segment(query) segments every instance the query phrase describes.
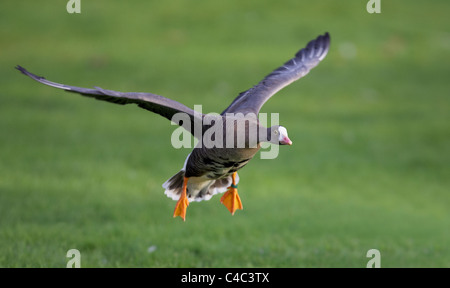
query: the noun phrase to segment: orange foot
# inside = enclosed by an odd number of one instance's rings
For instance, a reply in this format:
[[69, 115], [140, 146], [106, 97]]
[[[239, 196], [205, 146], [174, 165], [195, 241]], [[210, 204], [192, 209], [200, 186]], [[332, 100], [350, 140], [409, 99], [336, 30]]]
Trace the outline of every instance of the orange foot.
[[184, 222], [185, 220], [186, 214], [186, 210], [189, 204], [189, 202], [186, 196], [186, 188], [188, 180], [189, 179], [185, 177], [184, 180], [182, 193], [176, 205], [173, 216], [174, 217], [180, 216], [183, 220]]
[[240, 198], [237, 192], [237, 189], [232, 187], [228, 187], [228, 189], [222, 197], [221, 199], [221, 203], [225, 206], [226, 206], [232, 215], [234, 215], [235, 211], [238, 209], [242, 210], [243, 208]]
[[243, 208], [240, 198], [237, 192], [237, 187], [235, 183], [235, 179], [236, 173], [233, 173], [232, 178], [232, 184], [221, 198], [221, 203], [229, 210], [232, 215], [234, 215], [235, 211], [238, 209], [242, 210]]

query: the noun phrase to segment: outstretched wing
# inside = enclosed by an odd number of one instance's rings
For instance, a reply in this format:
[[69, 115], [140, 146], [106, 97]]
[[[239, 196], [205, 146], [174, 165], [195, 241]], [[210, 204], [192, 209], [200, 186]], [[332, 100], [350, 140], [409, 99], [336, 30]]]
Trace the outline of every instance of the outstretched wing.
[[194, 121], [202, 121], [203, 114], [199, 113], [176, 101], [155, 94], [138, 92], [121, 92], [99, 88], [92, 89], [66, 85], [49, 81], [44, 78], [31, 73], [21, 66], [15, 67], [24, 74], [43, 84], [79, 94], [101, 100], [123, 105], [128, 104], [136, 104], [140, 107], [160, 115], [172, 121], [173, 116], [178, 113], [184, 113], [189, 117], [176, 117], [180, 119], [189, 119], [190, 123], [176, 123], [184, 128], [194, 135], [193, 126], [194, 128]]
[[245, 114], [250, 113], [258, 114], [261, 108], [269, 98], [284, 87], [308, 74], [311, 69], [318, 65], [320, 61], [324, 59], [328, 51], [330, 43], [330, 38], [328, 33], [325, 33], [314, 40], [310, 41], [305, 48], [301, 49], [293, 58], [267, 76], [254, 87], [242, 93], [237, 97], [235, 99], [227, 109], [222, 112], [222, 116], [226, 113], [241, 113]]

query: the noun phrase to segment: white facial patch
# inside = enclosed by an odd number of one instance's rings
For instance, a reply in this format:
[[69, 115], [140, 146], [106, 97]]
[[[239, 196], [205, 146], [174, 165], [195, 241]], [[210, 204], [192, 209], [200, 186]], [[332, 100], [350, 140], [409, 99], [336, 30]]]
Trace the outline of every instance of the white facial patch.
[[278, 129], [279, 135], [279, 139], [277, 140], [281, 141], [286, 137], [288, 137], [287, 129], [285, 127], [281, 126]]

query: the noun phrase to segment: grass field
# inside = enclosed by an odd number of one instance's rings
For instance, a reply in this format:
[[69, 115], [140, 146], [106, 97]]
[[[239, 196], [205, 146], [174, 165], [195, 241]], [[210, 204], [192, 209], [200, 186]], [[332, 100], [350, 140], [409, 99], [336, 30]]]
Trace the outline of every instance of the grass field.
[[[65, 1], [38, 1], [2, 1], [0, 10], [0, 267], [66, 267], [66, 251], [75, 248], [81, 251], [81, 267], [366, 267], [367, 251], [373, 248], [381, 251], [381, 267], [450, 267], [450, 44], [449, 1], [381, 1], [382, 14], [368, 14], [365, 1], [185, 1], [179, 0], [122, 2], [81, 0], [81, 14], [67, 14]], [[190, 149], [172, 149], [169, 138], [176, 127], [164, 118], [133, 106], [119, 106], [82, 97], [41, 85], [21, 75], [14, 67], [18, 64], [53, 81], [85, 87], [97, 86], [122, 91], [146, 91], [170, 97], [187, 105], [203, 104], [203, 112], [221, 112], [239, 92], [249, 88], [293, 55], [309, 41], [326, 31], [331, 33], [332, 46], [326, 59], [306, 77], [282, 90], [265, 105], [262, 112], [278, 112], [294, 143], [293, 147], [281, 147], [279, 157], [273, 160], [254, 159], [240, 173], [239, 192], [245, 209], [231, 216], [215, 195], [210, 201], [190, 204], [186, 223], [172, 217], [175, 202], [165, 196], [161, 184], [180, 169]]]

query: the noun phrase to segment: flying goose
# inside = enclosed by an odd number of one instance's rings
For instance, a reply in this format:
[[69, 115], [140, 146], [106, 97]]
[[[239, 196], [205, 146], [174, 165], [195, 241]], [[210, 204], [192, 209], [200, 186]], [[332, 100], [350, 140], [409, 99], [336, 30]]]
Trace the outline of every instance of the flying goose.
[[[281, 145], [292, 145], [285, 127], [277, 125], [267, 128], [260, 125], [257, 116], [264, 103], [273, 95], [284, 87], [308, 74], [327, 54], [330, 42], [329, 34], [325, 33], [308, 43], [306, 47], [297, 52], [293, 58], [267, 76], [255, 86], [244, 92], [240, 93], [228, 107], [219, 115], [201, 114], [176, 101], [155, 94], [135, 92], [119, 92], [96, 87], [92, 89], [66, 85], [49, 81], [44, 78], [31, 73], [21, 66], [15, 67], [22, 73], [43, 84], [97, 99], [119, 104], [136, 104], [140, 107], [161, 115], [186, 129], [199, 140], [198, 144], [187, 157], [181, 170], [162, 185], [167, 196], [177, 201], [173, 216], [179, 216], [185, 221], [187, 207], [190, 201], [209, 200], [213, 195], [225, 192], [220, 200], [233, 215], [237, 209], [244, 209], [236, 189], [239, 179], [237, 171], [246, 165], [258, 151], [261, 143], [266, 142]], [[195, 125], [201, 125], [201, 136], [194, 132]], [[177, 115], [186, 116], [181, 120], [174, 120]], [[214, 145], [218, 143], [226, 143], [227, 145]], [[237, 117], [238, 113], [244, 117]]]

